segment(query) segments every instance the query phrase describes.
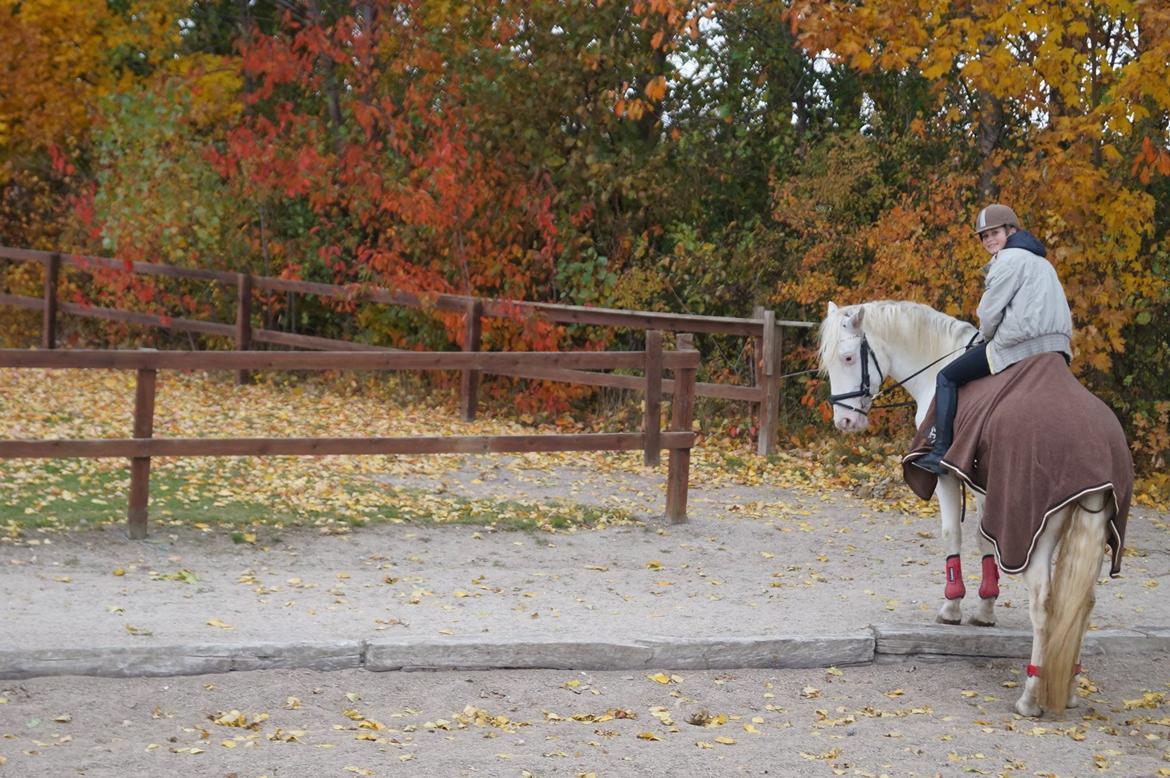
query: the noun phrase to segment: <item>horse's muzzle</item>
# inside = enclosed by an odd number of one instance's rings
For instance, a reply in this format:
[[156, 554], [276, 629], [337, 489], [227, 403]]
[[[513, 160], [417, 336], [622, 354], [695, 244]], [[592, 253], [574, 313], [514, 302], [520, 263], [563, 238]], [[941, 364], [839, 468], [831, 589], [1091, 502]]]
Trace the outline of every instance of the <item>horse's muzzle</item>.
[[839, 430], [847, 432], [855, 432], [860, 431], [866, 428], [868, 424], [868, 417], [862, 414], [850, 412], [846, 412], [835, 415], [834, 424]]

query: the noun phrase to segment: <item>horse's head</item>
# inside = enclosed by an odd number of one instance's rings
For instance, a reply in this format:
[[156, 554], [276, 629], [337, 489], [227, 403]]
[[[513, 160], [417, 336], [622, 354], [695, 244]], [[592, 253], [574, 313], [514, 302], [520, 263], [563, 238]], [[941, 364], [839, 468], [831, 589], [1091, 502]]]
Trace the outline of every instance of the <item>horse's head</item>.
[[834, 423], [838, 429], [851, 432], [863, 430], [868, 426], [868, 412], [882, 382], [882, 373], [876, 357], [869, 345], [862, 326], [865, 309], [861, 306], [839, 307], [830, 301], [820, 332], [820, 371], [829, 377]]

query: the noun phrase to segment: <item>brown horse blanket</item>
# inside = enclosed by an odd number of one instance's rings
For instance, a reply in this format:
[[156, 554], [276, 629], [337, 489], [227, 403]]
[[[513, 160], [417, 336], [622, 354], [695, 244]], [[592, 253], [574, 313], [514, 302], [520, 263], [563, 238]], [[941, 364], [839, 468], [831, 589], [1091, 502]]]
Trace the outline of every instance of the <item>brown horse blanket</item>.
[[[1111, 492], [1114, 510], [1106, 540], [1112, 552], [1111, 577], [1119, 572], [1133, 484], [1133, 462], [1123, 430], [1111, 409], [1079, 383], [1060, 354], [1046, 353], [1026, 359], [999, 373], [970, 383], [960, 388], [953, 443], [943, 462], [966, 485], [986, 495], [980, 530], [993, 544], [999, 566], [1009, 574], [1026, 569], [1038, 537], [1052, 514], [1078, 498], [1097, 492]], [[903, 478], [921, 499], [930, 499], [935, 489], [938, 477], [909, 463], [930, 450], [935, 414], [933, 402], [903, 461]]]

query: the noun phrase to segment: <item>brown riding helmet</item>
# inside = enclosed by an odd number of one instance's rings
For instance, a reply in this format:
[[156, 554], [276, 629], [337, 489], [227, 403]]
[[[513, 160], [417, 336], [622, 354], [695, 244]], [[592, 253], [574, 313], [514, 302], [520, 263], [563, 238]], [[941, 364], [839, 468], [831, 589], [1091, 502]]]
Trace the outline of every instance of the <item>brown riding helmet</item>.
[[1010, 207], [1000, 204], [991, 204], [982, 209], [977, 216], [974, 230], [977, 235], [1000, 226], [1020, 227], [1019, 221], [1015, 213]]

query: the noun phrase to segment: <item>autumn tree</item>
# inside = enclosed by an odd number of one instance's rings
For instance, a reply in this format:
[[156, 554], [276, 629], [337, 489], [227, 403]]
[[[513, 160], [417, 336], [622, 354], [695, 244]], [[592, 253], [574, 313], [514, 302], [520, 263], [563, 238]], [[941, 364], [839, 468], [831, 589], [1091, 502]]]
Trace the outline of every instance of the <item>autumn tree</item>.
[[[849, 279], [864, 296], [914, 287], [925, 302], [954, 304], [931, 293], [929, 282], [949, 253], [979, 263], [979, 252], [965, 237], [972, 212], [990, 198], [1012, 203], [1030, 229], [1044, 241], [1068, 291], [1076, 325], [1077, 369], [1116, 406], [1149, 415], [1165, 397], [1164, 358], [1133, 371], [1115, 369], [1130, 362], [1126, 353], [1166, 354], [1165, 331], [1150, 328], [1155, 315], [1167, 311], [1168, 224], [1157, 203], [1170, 169], [1167, 148], [1170, 84], [1161, 76], [1170, 55], [1169, 10], [1163, 3], [1119, 0], [1091, 3], [1024, 2], [1010, 6], [991, 2], [955, 4], [906, 0], [861, 4], [825, 0], [795, 1], [788, 16], [807, 52], [831, 52], [834, 61], [866, 75], [887, 74], [924, 79], [932, 98], [911, 122], [910, 137], [947, 139], [949, 149], [939, 171], [910, 188], [879, 217], [856, 231], [865, 247], [881, 246], [894, 261], [883, 262], [879, 250]], [[809, 283], [821, 285], [819, 291], [798, 280], [791, 292], [813, 297], [847, 293], [839, 276], [823, 283], [839, 269], [815, 243], [805, 259]], [[981, 288], [972, 283], [961, 299], [960, 309], [970, 312]], [[957, 225], [952, 231], [939, 228], [948, 218]]]

